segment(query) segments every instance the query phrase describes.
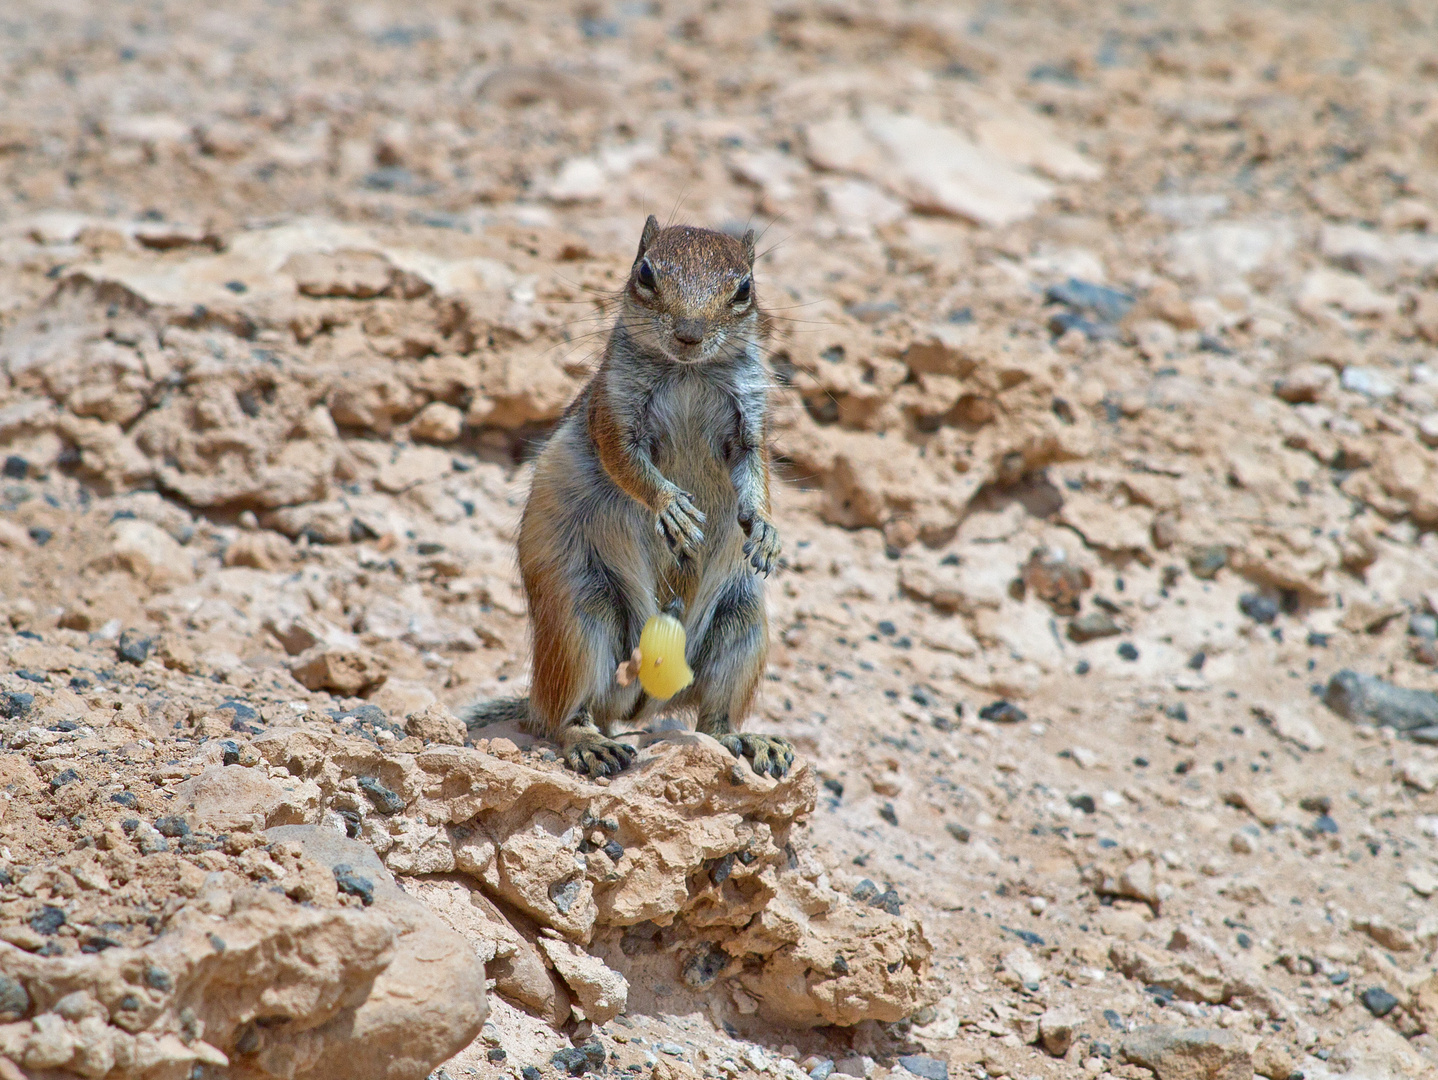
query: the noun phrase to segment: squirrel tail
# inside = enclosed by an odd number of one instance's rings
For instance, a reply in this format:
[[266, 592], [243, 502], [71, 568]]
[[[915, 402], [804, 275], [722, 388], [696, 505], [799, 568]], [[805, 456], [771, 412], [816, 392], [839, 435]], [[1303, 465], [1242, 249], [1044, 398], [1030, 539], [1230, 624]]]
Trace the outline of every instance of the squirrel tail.
[[473, 731], [493, 724], [510, 722], [521, 724], [527, 721], [529, 716], [529, 702], [527, 697], [504, 697], [475, 702], [461, 711], [460, 717], [464, 722], [468, 731]]

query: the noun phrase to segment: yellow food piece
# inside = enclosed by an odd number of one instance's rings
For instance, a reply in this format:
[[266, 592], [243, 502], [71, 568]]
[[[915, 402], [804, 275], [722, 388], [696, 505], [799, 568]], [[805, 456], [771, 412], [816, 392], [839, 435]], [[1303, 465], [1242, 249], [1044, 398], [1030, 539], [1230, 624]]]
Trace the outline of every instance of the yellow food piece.
[[642, 631], [639, 647], [641, 658], [638, 678], [645, 692], [656, 699], [668, 699], [692, 683], [693, 673], [686, 660], [686, 635], [682, 624], [672, 615], [656, 614], [647, 621]]

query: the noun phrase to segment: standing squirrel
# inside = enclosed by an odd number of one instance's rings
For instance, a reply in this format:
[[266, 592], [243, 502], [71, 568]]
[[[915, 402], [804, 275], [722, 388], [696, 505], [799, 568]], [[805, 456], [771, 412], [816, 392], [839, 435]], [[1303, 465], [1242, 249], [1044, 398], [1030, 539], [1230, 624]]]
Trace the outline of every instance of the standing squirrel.
[[[686, 226], [661, 228], [653, 215], [647, 219], [599, 370], [568, 408], [537, 460], [517, 545], [531, 623], [533, 674], [529, 698], [500, 698], [472, 705], [465, 715], [469, 727], [515, 720], [558, 743], [570, 768], [591, 776], [615, 774], [632, 762], [635, 749], [611, 737], [616, 723], [632, 723], [670, 706], [697, 712], [697, 731], [716, 737], [732, 754], [749, 758], [755, 771], [781, 777], [793, 763], [793, 747], [781, 737], [739, 733], [765, 668], [769, 634], [762, 586], [780, 553], [780, 541], [769, 512], [768, 377], [760, 352], [762, 318], [753, 282], [754, 233], [737, 240], [719, 232]], [[621, 685], [615, 672], [637, 647], [644, 624], [662, 608], [680, 617], [694, 682], [667, 702], [654, 701], [635, 683]]]

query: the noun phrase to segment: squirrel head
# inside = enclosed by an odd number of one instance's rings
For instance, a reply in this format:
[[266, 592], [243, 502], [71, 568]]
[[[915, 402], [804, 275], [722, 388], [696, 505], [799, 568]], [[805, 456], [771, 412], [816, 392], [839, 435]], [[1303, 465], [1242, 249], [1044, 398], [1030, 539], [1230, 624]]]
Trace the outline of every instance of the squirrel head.
[[688, 226], [661, 228], [653, 214], [646, 221], [637, 254], [622, 297], [621, 320], [630, 337], [642, 346], [648, 346], [677, 363], [701, 363], [731, 357], [759, 338], [761, 317], [753, 283], [754, 233], [750, 229], [740, 240], [716, 231]]

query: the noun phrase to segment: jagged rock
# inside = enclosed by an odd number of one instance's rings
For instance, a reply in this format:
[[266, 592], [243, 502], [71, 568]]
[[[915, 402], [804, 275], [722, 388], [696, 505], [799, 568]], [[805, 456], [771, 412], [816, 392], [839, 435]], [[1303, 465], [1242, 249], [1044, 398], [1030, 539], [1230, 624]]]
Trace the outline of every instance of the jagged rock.
[[362, 650], [339, 648], [320, 645], [298, 657], [291, 669], [296, 679], [309, 690], [326, 690], [344, 696], [357, 696], [383, 683], [387, 675], [381, 661]]
[[414, 419], [410, 429], [413, 437], [422, 441], [438, 443], [450, 443], [458, 439], [463, 430], [464, 416], [459, 409], [443, 402], [435, 401], [424, 407]]
[[[346, 1077], [392, 1080], [422, 1077], [477, 1035], [487, 1016], [484, 968], [465, 939], [444, 925], [429, 909], [400, 890], [369, 846], [317, 827], [281, 826], [267, 831], [271, 842], [297, 843], [306, 856], [335, 870], [342, 865], [367, 878], [374, 888], [374, 902], [363, 910], [386, 919], [392, 928], [392, 961], [376, 977], [349, 1017], [340, 1017], [294, 1041], [295, 1045], [264, 1053], [268, 1032], [261, 1036], [260, 1061], [282, 1062], [297, 1075], [317, 1080]], [[362, 1047], [374, 1047], [361, 1061], [353, 1058]], [[283, 1076], [283, 1069], [266, 1066]]]
[[1235, 1036], [1228, 1031], [1200, 1028], [1185, 1028], [1155, 1025], [1138, 1029], [1124, 1038], [1121, 1047], [1124, 1059], [1152, 1070], [1160, 1080], [1251, 1080], [1254, 1071], [1252, 1058]]
[[578, 1007], [582, 1009], [584, 1018], [595, 1024], [606, 1023], [625, 1009], [629, 987], [626, 979], [574, 943], [546, 934], [537, 939], [539, 946], [549, 961], [574, 994]]
[[193, 581], [194, 575], [189, 556], [182, 546], [161, 528], [146, 520], [118, 520], [112, 527], [111, 550], [116, 560], [153, 588], [164, 588]]
[[1329, 1070], [1339, 1075], [1366, 1080], [1426, 1080], [1435, 1074], [1435, 1067], [1412, 1048], [1400, 1034], [1387, 1024], [1376, 1021], [1343, 1039], [1331, 1049], [1328, 1060]]
[[[432, 743], [417, 753], [387, 752], [363, 740], [281, 729], [253, 741], [265, 759], [321, 786], [324, 807], [337, 806], [359, 818], [361, 835], [381, 845], [385, 859], [406, 872], [460, 872], [505, 910], [518, 909], [521, 923], [552, 931], [623, 972], [623, 934], [644, 924], [670, 928], [679, 936], [698, 934], [744, 964], [735, 978], [769, 1018], [796, 1026], [900, 1019], [922, 1003], [929, 946], [916, 922], [852, 902], [787, 865], [783, 850], [794, 821], [814, 805], [816, 784], [811, 770], [800, 768], [781, 780], [753, 776], [738, 786], [729, 780], [734, 758], [712, 740], [693, 734], [644, 749], [633, 767], [602, 788], [554, 764], [529, 764], [506, 739], [482, 740], [473, 748]], [[535, 1011], [548, 1007], [543, 987], [511, 970], [511, 993], [524, 994]], [[350, 790], [348, 776], [384, 788], [396, 809], [392, 814]], [[597, 828], [607, 840], [594, 850], [588, 836]], [[835, 971], [834, 956], [845, 955], [847, 968]]]
[[[115, 947], [80, 957], [44, 957], [0, 941], [0, 967], [24, 986], [37, 1011], [28, 1022], [0, 1026], [0, 1053], [30, 1069], [69, 1069], [85, 1076], [131, 1077], [188, 1074], [192, 1067], [243, 1065], [255, 1076], [310, 1080], [338, 1076], [417, 1080], [473, 1037], [484, 1019], [483, 972], [462, 940], [437, 926], [434, 917], [388, 884], [393, 895], [374, 907], [301, 906], [268, 890], [244, 887], [230, 874], [233, 887], [210, 893], [203, 904], [186, 904], [168, 918], [166, 932], [142, 948]], [[348, 844], [345, 857], [375, 859], [364, 845]], [[305, 841], [304, 831], [275, 839]], [[365, 867], [384, 881], [383, 867]], [[440, 956], [458, 956], [459, 966]]]
[[466, 737], [466, 729], [464, 724], [444, 707], [436, 703], [428, 705], [408, 716], [405, 723], [405, 731], [428, 741], [456, 745], [463, 745]]
[[1039, 1018], [1039, 1038], [1045, 1050], [1054, 1057], [1063, 1057], [1072, 1045], [1082, 1024], [1082, 1016], [1074, 1009], [1052, 1008], [1045, 1011]]

